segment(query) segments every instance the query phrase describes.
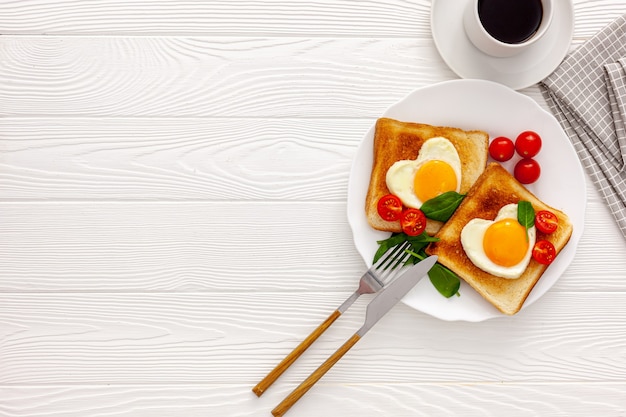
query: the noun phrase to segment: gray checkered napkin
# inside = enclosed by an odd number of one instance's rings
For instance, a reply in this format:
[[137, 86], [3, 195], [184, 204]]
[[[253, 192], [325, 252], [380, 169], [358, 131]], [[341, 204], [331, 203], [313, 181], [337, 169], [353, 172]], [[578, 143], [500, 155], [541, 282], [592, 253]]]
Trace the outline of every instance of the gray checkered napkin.
[[583, 165], [607, 204], [625, 238], [626, 238], [626, 133], [625, 129], [626, 115], [626, 14], [607, 26], [592, 38], [569, 54], [555, 71], [540, 83], [541, 90], [551, 110], [571, 140]]

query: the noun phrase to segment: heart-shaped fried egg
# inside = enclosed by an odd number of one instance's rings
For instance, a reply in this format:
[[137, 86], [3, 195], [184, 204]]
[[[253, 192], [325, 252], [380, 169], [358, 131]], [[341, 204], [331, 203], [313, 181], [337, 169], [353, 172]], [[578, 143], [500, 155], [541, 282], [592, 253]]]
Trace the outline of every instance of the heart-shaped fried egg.
[[486, 272], [499, 277], [512, 279], [519, 278], [526, 269], [530, 261], [536, 238], [536, 232], [534, 226], [527, 230], [517, 220], [518, 204], [508, 204], [500, 209], [494, 221], [476, 218], [469, 221], [461, 231], [461, 243], [466, 254], [475, 266]]
[[449, 140], [443, 137], [434, 137], [424, 142], [415, 160], [401, 160], [394, 163], [386, 173], [386, 184], [391, 193], [397, 196], [405, 206], [413, 208], [420, 208], [423, 203], [447, 191], [454, 191], [459, 192], [461, 183], [461, 162], [457, 150]]

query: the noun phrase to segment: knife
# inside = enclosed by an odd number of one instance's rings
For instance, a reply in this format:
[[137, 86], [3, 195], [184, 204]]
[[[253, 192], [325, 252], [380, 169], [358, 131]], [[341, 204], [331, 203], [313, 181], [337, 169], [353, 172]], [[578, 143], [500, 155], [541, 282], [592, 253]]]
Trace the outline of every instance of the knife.
[[401, 300], [434, 265], [437, 260], [437, 256], [430, 256], [409, 269], [379, 293], [367, 306], [365, 322], [361, 328], [338, 349], [304, 381], [296, 388], [277, 406], [272, 410], [272, 414], [276, 417], [281, 417], [346, 353], [353, 346], [395, 305]]

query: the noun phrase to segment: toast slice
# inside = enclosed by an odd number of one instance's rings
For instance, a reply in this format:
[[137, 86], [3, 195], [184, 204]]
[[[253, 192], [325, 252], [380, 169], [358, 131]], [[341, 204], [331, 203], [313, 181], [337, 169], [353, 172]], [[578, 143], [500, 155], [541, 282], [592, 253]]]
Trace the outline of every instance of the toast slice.
[[507, 204], [517, 203], [521, 200], [529, 201], [535, 210], [549, 210], [558, 217], [558, 228], [553, 234], [545, 234], [536, 229], [536, 241], [544, 239], [550, 241], [555, 247], [558, 256], [571, 237], [573, 226], [566, 214], [542, 202], [513, 177], [507, 170], [497, 163], [490, 163], [471, 189], [457, 210], [436, 235], [440, 240], [429, 245], [426, 250], [427, 254], [438, 255], [438, 261], [455, 273], [504, 314], [512, 315], [518, 312], [532, 289], [548, 267], [532, 259], [527, 268], [519, 278], [515, 279], [500, 278], [483, 271], [472, 263], [465, 253], [460, 238], [462, 229], [471, 219], [478, 218], [490, 220], [494, 219], [500, 208]]
[[[431, 138], [440, 136], [448, 139], [455, 146], [461, 161], [461, 176], [460, 193], [465, 194], [484, 170], [487, 162], [489, 138], [487, 133], [479, 130], [467, 131], [453, 127], [433, 126], [427, 124], [404, 122], [388, 118], [380, 118], [376, 123], [373, 148], [374, 156], [371, 176], [365, 204], [366, 215], [368, 222], [374, 229], [393, 232], [398, 232], [402, 231], [399, 221], [384, 221], [377, 213], [377, 203], [380, 198], [389, 193], [386, 183], [386, 175], [388, 170], [397, 160], [415, 160], [424, 142]], [[426, 232], [431, 235], [437, 232], [441, 226], [441, 222], [428, 219]]]

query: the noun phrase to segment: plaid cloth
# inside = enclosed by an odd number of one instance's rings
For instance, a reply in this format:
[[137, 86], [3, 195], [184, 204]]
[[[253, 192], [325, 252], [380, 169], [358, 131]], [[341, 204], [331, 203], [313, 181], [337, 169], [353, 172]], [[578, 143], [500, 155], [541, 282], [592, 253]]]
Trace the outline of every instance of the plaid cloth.
[[626, 115], [626, 14], [607, 26], [592, 38], [568, 55], [557, 69], [539, 84], [543, 95], [555, 116], [572, 142], [583, 165], [606, 202], [622, 233], [626, 239], [626, 133], [625, 129]]

